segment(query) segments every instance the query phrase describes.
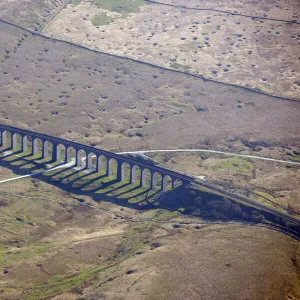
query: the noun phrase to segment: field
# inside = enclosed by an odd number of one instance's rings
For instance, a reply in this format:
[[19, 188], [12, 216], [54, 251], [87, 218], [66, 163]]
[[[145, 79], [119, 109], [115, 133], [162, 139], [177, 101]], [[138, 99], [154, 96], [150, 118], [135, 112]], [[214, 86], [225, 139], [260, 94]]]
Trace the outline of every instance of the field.
[[[264, 195], [265, 197], [287, 209], [291, 209], [296, 212], [300, 213], [299, 197], [300, 193], [299, 186], [300, 175], [299, 171], [299, 167], [293, 167], [283, 164], [261, 161], [253, 159], [247, 159], [231, 157], [230, 158], [218, 155], [186, 153], [160, 153], [158, 154], [150, 154], [149, 156], [165, 165], [184, 172], [195, 175], [210, 182], [214, 182], [217, 184], [226, 185], [236, 190], [241, 189]], [[263, 199], [258, 197], [258, 201], [268, 206], [271, 205]]]
[[[125, 57], [129, 57], [141, 61], [188, 73], [197, 74], [221, 82], [232, 83], [270, 94], [290, 98], [299, 99], [300, 94], [299, 71], [299, 24], [282, 22], [274, 20], [253, 19], [239, 15], [231, 15], [221, 12], [205, 10], [184, 9], [180, 7], [165, 6], [158, 3], [135, 1], [128, 3], [135, 3], [135, 7], [131, 9], [117, 5], [125, 1], [113, 1], [114, 5], [106, 5], [108, 1], [83, 0], [77, 5], [68, 4], [42, 31], [47, 35], [89, 47], [90, 48]], [[268, 11], [268, 7], [262, 7], [261, 12]], [[249, 7], [256, 7], [256, 3], [252, 2]]]
[[[179, 148], [204, 148], [224, 150], [290, 160], [298, 157], [294, 153], [299, 153], [299, 104], [253, 93], [239, 89], [220, 85], [189, 76], [86, 50], [61, 42], [57, 42], [25, 33], [8, 25], [2, 24], [3, 32], [7, 36], [3, 54], [3, 75], [0, 89], [2, 96], [2, 117], [4, 122], [77, 141], [113, 151]], [[286, 206], [288, 201], [297, 207], [298, 188], [297, 180], [288, 180], [298, 169], [285, 170], [285, 166], [263, 164], [252, 167], [247, 176], [233, 172], [224, 172], [205, 166], [225, 157], [216, 158], [212, 157], [202, 166], [196, 170], [186, 166], [194, 165], [192, 157], [187, 159], [180, 157], [178, 168], [196, 175], [209, 175], [208, 178], [220, 181], [228, 181], [237, 185], [247, 186], [251, 177], [255, 188], [262, 189], [272, 195], [281, 197]], [[279, 173], [289, 182], [288, 189], [282, 185], [275, 187], [276, 178]], [[272, 185], [269, 189], [267, 181]], [[240, 176], [237, 182], [236, 175]]]
[[49, 18], [55, 14], [67, 1], [63, 0], [49, 0], [45, 1], [41, 0], [26, 0], [21, 2], [14, 0], [3, 0], [0, 4], [0, 18], [6, 21], [11, 22], [18, 25], [34, 31], [39, 31]]
[[282, 20], [293, 21], [299, 22], [298, 6], [299, 4], [297, 0], [283, 1], [278, 0], [270, 1], [266, 0], [260, 1], [252, 0], [254, 1], [237, 0], [225, 1], [217, 0], [213, 1], [213, 3], [209, 0], [205, 0], [201, 1], [201, 5], [199, 5], [199, 1], [195, 0], [184, 1], [178, 0], [160, 0], [156, 2], [167, 4], [176, 5], [183, 5], [190, 8], [199, 8], [224, 11], [231, 13], [247, 15], [248, 16], [271, 18]]
[[[299, 4], [296, 0], [286, 1], [202, 1], [162, 0], [158, 3], [140, 0], [49, 0], [27, 1], [5, 0], [0, 3], [0, 123], [44, 133], [115, 152], [154, 149], [210, 149], [300, 162], [299, 47]], [[295, 300], [300, 298], [299, 260], [300, 254], [299, 241], [263, 226], [229, 219], [216, 223], [195, 213], [187, 213], [190, 197], [160, 201], [146, 188], [116, 181], [111, 177], [70, 168], [29, 178], [0, 184], [0, 265], [0, 299], [10, 299], [101, 300], [130, 299], [134, 300], [175, 299]], [[268, 199], [291, 211], [300, 213], [300, 166], [205, 153], [157, 153], [148, 155], [162, 164], [236, 190], [242, 188], [257, 194], [257, 201], [273, 208]], [[39, 157], [13, 157], [3, 158], [0, 150], [0, 181], [39, 170], [45, 166]], [[25, 29], [41, 33], [33, 34]]]
[[[4, 184], [0, 186], [1, 200], [0, 214], [2, 227], [0, 255], [0, 262], [3, 272], [0, 276], [1, 298], [6, 299], [42, 299], [49, 297], [55, 299], [155, 299], [181, 299], [188, 293], [190, 299], [198, 299], [202, 297], [212, 299], [263, 299], [271, 294], [273, 299], [296, 299], [300, 296], [298, 270], [299, 251], [298, 242], [287, 236], [261, 227], [238, 224], [209, 224], [196, 217], [184, 217], [179, 214], [171, 214], [162, 210], [136, 210], [104, 201], [96, 202], [86, 196], [79, 197], [75, 194], [67, 192], [39, 180], [34, 178]], [[14, 176], [6, 168], [0, 167], [1, 178]], [[81, 205], [83, 201], [90, 203], [102, 210], [93, 210]], [[177, 225], [190, 220], [199, 224]], [[144, 219], [144, 222], [129, 222], [127, 218], [138, 220]], [[154, 219], [166, 221], [158, 224]]]
[[4, 43], [3, 48], [11, 52], [2, 62], [1, 92], [2, 96], [2, 118], [18, 126], [30, 128], [39, 131], [98, 145], [110, 150], [167, 147], [222, 143], [234, 144], [236, 140], [259, 141], [272, 145], [296, 146], [299, 142], [299, 107], [298, 103], [280, 100], [234, 88], [220, 85], [189, 76], [102, 54], [95, 53], [61, 42], [52, 41], [38, 36], [33, 36], [5, 24], [0, 24], [10, 43]]

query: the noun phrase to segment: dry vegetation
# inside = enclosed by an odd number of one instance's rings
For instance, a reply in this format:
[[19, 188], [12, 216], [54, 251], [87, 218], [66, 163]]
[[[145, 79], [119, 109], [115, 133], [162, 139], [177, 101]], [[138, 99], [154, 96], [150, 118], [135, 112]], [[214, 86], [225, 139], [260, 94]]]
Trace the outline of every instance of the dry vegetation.
[[[146, 191], [126, 192], [122, 184], [109, 185], [111, 178], [102, 178], [102, 188], [97, 199], [64, 191], [59, 184], [85, 183], [94, 177], [68, 170], [58, 176], [26, 179], [0, 185], [0, 265], [0, 298], [7, 299], [108, 299], [225, 299], [282, 299], [295, 300], [300, 298], [299, 263], [299, 243], [289, 237], [265, 228], [240, 224], [215, 225], [211, 224], [189, 225], [164, 224], [151, 221], [129, 222], [126, 218], [207, 222], [197, 217], [189, 217], [162, 209], [141, 210], [140, 206], [148, 207], [144, 198]], [[300, 161], [299, 103], [281, 100], [202, 80], [198, 78], [103, 54], [37, 36], [0, 22], [0, 122], [61, 137], [113, 151], [161, 148], [207, 148]], [[124, 6], [116, 11], [110, 6], [121, 1], [86, 1], [74, 0], [49, 23], [44, 33], [93, 48], [190, 73], [199, 73], [217, 80], [248, 86], [281, 96], [299, 98], [299, 50], [299, 25], [265, 20], [259, 20], [209, 11], [195, 11], [135, 0], [134, 5]], [[160, 154], [152, 157], [175, 168], [222, 184], [227, 183], [261, 193], [282, 205], [299, 211], [299, 169], [271, 163], [202, 154]], [[37, 31], [47, 19], [63, 5], [64, 1], [7, 1], [0, 2], [0, 18]], [[214, 1], [214, 8], [244, 14], [299, 21], [297, 1], [246, 1]], [[166, 3], [198, 7], [200, 1], [159, 0]], [[9, 169], [0, 167], [0, 180], [16, 176]], [[92, 210], [80, 205], [84, 200], [104, 210]], [[211, 8], [211, 1], [201, 1], [201, 8]], [[125, 201], [116, 198], [118, 193], [129, 198]], [[31, 165], [32, 169], [21, 169], [26, 172], [39, 168]]]
[[[264, 299], [271, 294], [273, 299], [296, 299], [300, 296], [298, 271], [299, 251], [298, 243], [289, 237], [263, 228], [239, 224], [223, 225], [204, 224], [198, 225], [174, 225], [173, 220], [184, 221], [192, 220], [202, 222], [200, 218], [174, 217], [169, 212], [139, 211], [103, 202], [97, 203], [87, 196], [79, 198], [109, 211], [96, 211], [81, 206], [76, 195], [69, 193], [33, 178], [4, 184], [0, 188], [1, 201], [0, 212], [2, 229], [1, 234], [0, 262], [2, 271], [0, 275], [0, 291], [2, 299], [42, 299], [46, 297], [56, 299], [156, 299], [197, 299], [201, 297], [211, 299]], [[125, 218], [116, 217], [115, 213], [136, 219], [145, 219], [158, 215], [158, 219], [171, 221], [164, 224], [148, 221], [137, 223], [128, 222]], [[13, 173], [1, 167], [0, 172], [1, 177], [12, 177]]]
[[[286, 165], [279, 163], [261, 161], [253, 159], [246, 159], [235, 157], [227, 157], [208, 154], [178, 153], [161, 153], [159, 154], [150, 154], [151, 157], [175, 169], [195, 175], [208, 181], [223, 185], [228, 185], [236, 189], [242, 188], [253, 192], [258, 193], [288, 209], [300, 213], [299, 197], [300, 193], [299, 185], [300, 177], [299, 167], [295, 166]], [[256, 200], [261, 202], [266, 205], [272, 207], [272, 204], [268, 203], [265, 199], [257, 197]], [[266, 148], [260, 151], [266, 156], [270, 155], [272, 152]], [[248, 152], [246, 147], [240, 146], [238, 150], [245, 154]], [[282, 150], [275, 147], [273, 151], [278, 153]], [[292, 149], [287, 153], [293, 153]]]
[[46, 0], [48, 1], [40, 0], [25, 0], [21, 2], [17, 0], [3, 0], [0, 4], [0, 18], [4, 20], [21, 26], [31, 30], [38, 31], [45, 22], [67, 1], [64, 0]]
[[[141, 6], [135, 11], [124, 16], [123, 10], [116, 5], [112, 7], [100, 6], [103, 1], [82, 0], [78, 5], [70, 4], [64, 9], [46, 26], [44, 33], [51, 36], [81, 44], [94, 49], [190, 73], [203, 75], [218, 81], [240, 85], [263, 91], [273, 95], [299, 99], [300, 93], [300, 83], [297, 75], [300, 71], [299, 66], [299, 24], [247, 18], [242, 16], [237, 16], [211, 11], [198, 11], [149, 3]], [[256, 3], [250, 3], [248, 7], [256, 7]], [[262, 11], [268, 11], [268, 7], [262, 7]], [[95, 22], [95, 16], [99, 22]], [[114, 1], [118, 3], [123, 1]], [[100, 16], [109, 16], [104, 18]]]
[[[235, 140], [262, 141], [270, 145], [291, 146], [299, 144], [299, 104], [275, 99], [212, 83], [204, 82], [200, 79], [121, 59], [80, 49], [62, 42], [55, 42], [36, 36], [28, 36], [11, 56], [3, 61], [1, 68], [1, 114], [5, 122], [47, 133], [87, 143], [111, 150], [129, 149], [200, 146], [215, 146], [222, 143], [233, 144]], [[18, 38], [25, 35], [17, 28], [12, 34], [11, 39], [18, 43]], [[4, 32], [11, 32], [11, 26], [0, 24]], [[2, 48], [6, 47], [5, 40]]]
[[168, 4], [177, 5], [183, 5], [190, 8], [195, 8], [212, 9], [221, 10], [233, 13], [243, 14], [252, 16], [265, 17], [283, 20], [295, 21], [299, 21], [300, 18], [298, 13], [299, 7], [299, 2], [296, 0], [271, 0], [273, 1], [265, 0], [260, 1], [254, 0], [250, 1], [244, 0], [229, 0], [231, 1], [214, 0], [213, 2], [210, 0], [202, 0], [200, 5], [198, 0], [191, 0], [187, 1], [177, 0], [157, 0], [157, 2]]
[[[2, 95], [1, 112], [4, 122], [77, 141], [113, 151], [164, 148], [209, 148], [284, 159], [298, 159], [299, 147], [299, 104], [275, 99], [212, 83], [208, 83], [196, 78], [93, 52], [76, 48], [61, 42], [54, 42], [43, 38], [30, 35], [7, 25], [1, 25], [8, 42], [4, 44], [2, 85], [0, 89]], [[219, 182], [229, 182], [234, 185], [246, 187], [249, 181], [253, 181], [248, 188], [257, 189], [280, 199], [280, 204], [298, 206], [298, 180], [288, 180], [297, 171], [274, 167], [270, 168], [268, 164], [259, 164], [245, 172], [222, 163], [212, 158], [208, 160], [198, 169], [192, 157], [182, 158], [182, 155], [174, 166], [180, 170], [207, 176]], [[273, 186], [282, 176], [289, 182], [288, 186]]]

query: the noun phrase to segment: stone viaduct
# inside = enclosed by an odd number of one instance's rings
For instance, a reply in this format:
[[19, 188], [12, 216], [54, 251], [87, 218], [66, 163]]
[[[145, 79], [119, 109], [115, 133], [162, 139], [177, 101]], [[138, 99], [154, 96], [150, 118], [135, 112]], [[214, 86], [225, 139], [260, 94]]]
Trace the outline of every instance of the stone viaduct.
[[49, 162], [61, 164], [73, 162], [74, 167], [91, 170], [103, 174], [103, 172], [108, 176], [114, 176], [119, 181], [129, 181], [131, 183], [137, 183], [144, 187], [147, 186], [152, 189], [165, 191], [170, 188], [174, 188], [182, 184], [184, 185], [192, 182], [215, 191], [223, 195], [252, 206], [259, 210], [287, 221], [300, 225], [300, 220], [293, 216], [274, 209], [252, 200], [246, 197], [224, 189], [205, 181], [200, 181], [193, 177], [170, 170], [133, 158], [120, 155], [114, 153], [78, 143], [47, 135], [31, 131], [21, 129], [11, 126], [0, 124], [0, 146], [4, 152], [11, 151], [16, 153], [20, 152], [24, 152], [28, 155], [37, 155], [37, 159], [44, 158]]
[[115, 175], [118, 181], [129, 180], [130, 184], [139, 182], [141, 186], [150, 186], [150, 189], [160, 189], [165, 192], [169, 186], [174, 188], [180, 185], [188, 183], [195, 180], [193, 177], [182, 174], [133, 158], [120, 155], [114, 153], [78, 143], [47, 135], [10, 126], [0, 124], [0, 147], [5, 147], [7, 150], [24, 152], [28, 151], [33, 155], [40, 155], [44, 159], [48, 158], [53, 162], [67, 163], [74, 162], [74, 166], [100, 172], [105, 171], [106, 176], [111, 176]]

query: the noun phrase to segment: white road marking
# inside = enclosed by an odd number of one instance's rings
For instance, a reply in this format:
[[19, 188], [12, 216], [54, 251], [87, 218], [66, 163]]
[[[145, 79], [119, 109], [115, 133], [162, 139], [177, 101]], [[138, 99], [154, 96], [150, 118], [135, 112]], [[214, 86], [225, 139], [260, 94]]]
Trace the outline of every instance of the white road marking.
[[[149, 150], [131, 151], [115, 153], [120, 155], [129, 154], [143, 154], [147, 153], [170, 152], [196, 152], [211, 153], [224, 155], [229, 156], [241, 157], [261, 160], [270, 161], [288, 164], [296, 165], [300, 166], [300, 162], [288, 161], [270, 158], [250, 155], [232, 153], [214, 150], [200, 149], [159, 149], [155, 150]], [[70, 163], [52, 168], [49, 169], [44, 171], [30, 174], [13, 178], [1, 181], [0, 180], [0, 184], [3, 183], [28, 177], [41, 174], [57, 169], [61, 168], [65, 168], [73, 165], [75, 161], [71, 161]], [[5, 154], [1, 157], [4, 157], [12, 153], [10, 152], [12, 151], [8, 151], [2, 153]], [[197, 176], [202, 179], [201, 176]]]
[[219, 154], [224, 155], [249, 158], [261, 160], [270, 161], [288, 164], [296, 165], [300, 166], [300, 162], [288, 161], [270, 158], [263, 157], [250, 155], [240, 154], [238, 154], [227, 152], [213, 150], [199, 149], [166, 149], [162, 150], [158, 149], [160, 150], [148, 150], [132, 151], [115, 153], [120, 155], [129, 154], [143, 154], [147, 153], [168, 152], [198, 152]]

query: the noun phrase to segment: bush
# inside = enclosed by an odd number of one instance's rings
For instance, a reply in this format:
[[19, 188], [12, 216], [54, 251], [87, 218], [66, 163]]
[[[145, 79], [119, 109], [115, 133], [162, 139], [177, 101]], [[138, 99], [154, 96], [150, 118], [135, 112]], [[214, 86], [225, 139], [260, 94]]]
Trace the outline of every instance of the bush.
[[207, 207], [211, 209], [215, 209], [219, 207], [220, 201], [212, 200], [213, 201], [209, 201], [207, 205]]
[[172, 227], [175, 228], [180, 228], [182, 226], [179, 224], [173, 224]]
[[242, 212], [241, 215], [242, 218], [245, 219], [249, 219], [249, 214], [248, 214], [244, 212]]
[[223, 207], [223, 211], [225, 212], [229, 212], [232, 206], [232, 202], [228, 199], [225, 199], [224, 202]]
[[193, 202], [196, 206], [197, 207], [201, 207], [202, 198], [203, 197], [200, 196], [196, 197], [193, 201]]
[[209, 110], [205, 107], [198, 105], [194, 105], [194, 109], [195, 108], [197, 112], [205, 112]]
[[260, 222], [264, 220], [264, 215], [260, 214], [258, 215], [251, 215], [251, 220], [256, 222]]
[[189, 193], [190, 196], [196, 196], [196, 191], [194, 190], [190, 190]]
[[0, 200], [0, 207], [4, 207], [8, 205], [7, 204], [5, 200]]
[[195, 215], [199, 216], [201, 213], [200, 209], [195, 209], [192, 214]]
[[231, 209], [231, 212], [235, 215], [240, 215], [242, 212], [242, 210], [239, 204], [234, 204]]

